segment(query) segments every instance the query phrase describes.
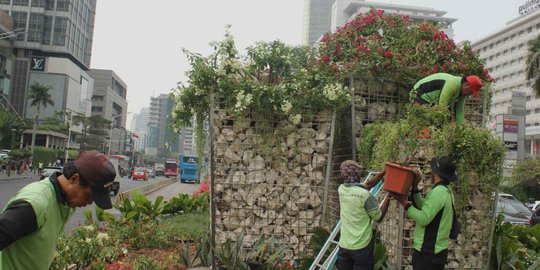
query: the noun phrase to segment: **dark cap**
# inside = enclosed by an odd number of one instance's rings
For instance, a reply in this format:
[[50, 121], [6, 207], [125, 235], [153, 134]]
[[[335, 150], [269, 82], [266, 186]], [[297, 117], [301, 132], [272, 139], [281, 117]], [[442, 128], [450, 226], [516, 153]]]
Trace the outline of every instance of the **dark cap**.
[[91, 186], [92, 192], [92, 197], [97, 206], [103, 209], [111, 209], [112, 207], [110, 196], [111, 189], [116, 176], [116, 171], [112, 163], [100, 152], [93, 150], [81, 152], [74, 162], [75, 166], [79, 172], [80, 176]]
[[431, 161], [431, 168], [433, 172], [449, 182], [453, 182], [457, 180], [458, 178], [456, 172], [456, 168], [453, 162], [449, 157], [445, 156], [441, 157], [434, 157]]

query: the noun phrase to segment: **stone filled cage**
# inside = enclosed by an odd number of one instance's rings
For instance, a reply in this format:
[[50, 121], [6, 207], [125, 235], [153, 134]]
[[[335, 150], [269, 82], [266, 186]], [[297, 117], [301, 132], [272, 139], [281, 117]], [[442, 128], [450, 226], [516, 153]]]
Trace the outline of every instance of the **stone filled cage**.
[[[228, 239], [235, 241], [241, 232], [245, 233], [243, 248], [248, 252], [255, 252], [254, 245], [262, 234], [267, 238], [273, 235], [277, 243], [286, 247], [286, 259], [299, 259], [302, 253], [306, 251], [309, 240], [315, 228], [321, 226], [333, 226], [339, 219], [339, 202], [337, 188], [341, 183], [339, 164], [346, 159], [356, 159], [357, 139], [363, 127], [370, 123], [396, 120], [405, 114], [409, 90], [390, 82], [377, 82], [369, 80], [351, 79], [350, 84], [354, 97], [349, 108], [333, 112], [325, 111], [313, 114], [304, 114], [300, 124], [294, 125], [283, 115], [267, 115], [255, 112], [249, 112], [239, 115], [225, 110], [223, 105], [211, 103], [212, 185], [214, 196], [212, 200], [213, 215], [212, 228], [217, 249]], [[494, 193], [494, 187], [476, 186], [472, 183], [473, 196], [456, 211], [466, 219], [473, 221], [463, 229], [457, 244], [451, 244], [447, 269], [483, 269], [487, 265], [493, 220], [491, 214], [495, 204], [490, 195]], [[382, 241], [386, 247], [390, 263], [401, 269], [412, 269], [411, 260], [414, 222], [406, 217], [403, 210], [393, 202], [384, 221], [378, 225]], [[469, 97], [466, 104], [466, 120], [475, 125], [483, 125], [485, 103], [479, 98]], [[419, 155], [412, 162], [424, 169], [429, 163]], [[380, 192], [378, 198], [381, 202], [386, 192]], [[427, 187], [432, 184], [423, 180], [421, 184]], [[455, 186], [454, 193], [459, 192], [459, 186]]]

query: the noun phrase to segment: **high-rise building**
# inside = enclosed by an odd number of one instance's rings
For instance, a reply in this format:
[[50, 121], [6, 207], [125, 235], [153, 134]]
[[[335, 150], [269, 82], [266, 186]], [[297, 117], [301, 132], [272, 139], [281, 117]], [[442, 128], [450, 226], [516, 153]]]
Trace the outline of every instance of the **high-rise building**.
[[439, 11], [432, 8], [388, 3], [381, 1], [347, 0], [305, 0], [304, 5], [304, 14], [303, 43], [310, 45], [316, 43], [327, 31], [333, 31], [342, 26], [349, 20], [360, 14], [368, 12], [372, 8], [383, 10], [387, 13], [408, 16], [413, 20], [418, 21], [428, 21], [437, 22], [439, 26], [449, 37], [453, 37], [452, 23], [456, 21], [456, 19], [444, 17], [446, 11]]
[[334, 0], [304, 0], [303, 23], [302, 44], [307, 45], [311, 45], [315, 44], [320, 37], [327, 32], [330, 31], [331, 11], [331, 7]]
[[479, 57], [485, 61], [492, 77], [496, 82], [492, 84], [493, 96], [491, 102], [491, 122], [489, 127], [493, 129], [496, 127], [496, 115], [515, 113], [509, 111], [513, 102], [512, 97], [520, 92], [524, 93], [526, 102], [525, 110], [523, 113], [525, 116], [525, 152], [527, 157], [538, 156], [537, 146], [540, 142], [540, 99], [536, 98], [531, 88], [532, 82], [526, 80], [526, 60], [528, 56], [528, 42], [538, 37], [540, 33], [540, 9], [536, 9], [535, 11], [523, 14], [507, 23], [506, 26], [472, 43], [473, 49], [479, 53]]
[[92, 97], [91, 115], [98, 115], [104, 118], [112, 121], [112, 128], [110, 142], [110, 152], [116, 154], [123, 154], [124, 150], [123, 145], [125, 145], [125, 138], [127, 115], [127, 106], [128, 106], [126, 98], [127, 94], [127, 85], [113, 70], [91, 69], [89, 73], [94, 80], [94, 91]]
[[170, 156], [174, 153], [179, 153], [179, 135], [170, 129], [169, 126], [170, 122], [169, 115], [175, 105], [173, 100], [170, 99], [168, 94], [162, 94], [157, 97], [152, 97], [151, 99], [148, 124], [147, 137], [145, 151], [148, 154], [155, 155]]
[[90, 66], [96, 4], [96, 0], [0, 0], [0, 8], [8, 13], [13, 19], [13, 28], [17, 33], [14, 43], [14, 52], [15, 56], [9, 96], [12, 105], [21, 116], [31, 119], [35, 114], [35, 109], [27, 105], [26, 98], [29, 88], [36, 82], [51, 88], [50, 93], [54, 102], [54, 106], [49, 106], [43, 110], [39, 117], [39, 120], [51, 115], [56, 111], [63, 111], [70, 110], [90, 116], [90, 99], [92, 95], [93, 80], [87, 73]]
[[140, 137], [134, 141], [135, 145], [135, 149], [140, 150], [144, 150], [146, 145], [146, 135], [148, 131], [150, 113], [150, 109], [148, 108], [143, 108], [139, 113], [135, 114], [134, 115], [131, 124], [132, 125], [131, 130]]

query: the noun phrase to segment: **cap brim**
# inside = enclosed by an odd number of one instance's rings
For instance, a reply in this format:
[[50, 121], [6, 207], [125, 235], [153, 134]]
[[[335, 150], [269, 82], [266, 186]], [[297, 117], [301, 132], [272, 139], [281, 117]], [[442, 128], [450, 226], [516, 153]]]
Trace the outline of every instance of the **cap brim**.
[[109, 192], [105, 192], [105, 193], [94, 188], [92, 188], [92, 198], [96, 205], [103, 209], [110, 209], [112, 208], [112, 204]]
[[479, 96], [479, 87], [478, 89], [472, 88], [472, 92], [474, 96]]

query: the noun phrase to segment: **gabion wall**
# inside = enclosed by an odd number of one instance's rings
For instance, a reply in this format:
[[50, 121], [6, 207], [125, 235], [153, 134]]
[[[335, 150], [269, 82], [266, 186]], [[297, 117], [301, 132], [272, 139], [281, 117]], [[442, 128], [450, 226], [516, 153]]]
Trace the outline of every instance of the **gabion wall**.
[[212, 225], [215, 231], [216, 243], [218, 248], [229, 239], [235, 241], [241, 232], [246, 234], [242, 247], [248, 251], [254, 253], [254, 245], [262, 234], [267, 238], [274, 236], [276, 243], [285, 246], [287, 259], [298, 259], [305, 250], [314, 228], [320, 226], [324, 208], [325, 174], [329, 152], [331, 134], [332, 116], [331, 112], [324, 112], [314, 115], [304, 115], [300, 124], [294, 125], [284, 116], [273, 116], [258, 114], [246, 114], [241, 117], [218, 108], [213, 111], [215, 119], [213, 125], [214, 186], [216, 215]]

